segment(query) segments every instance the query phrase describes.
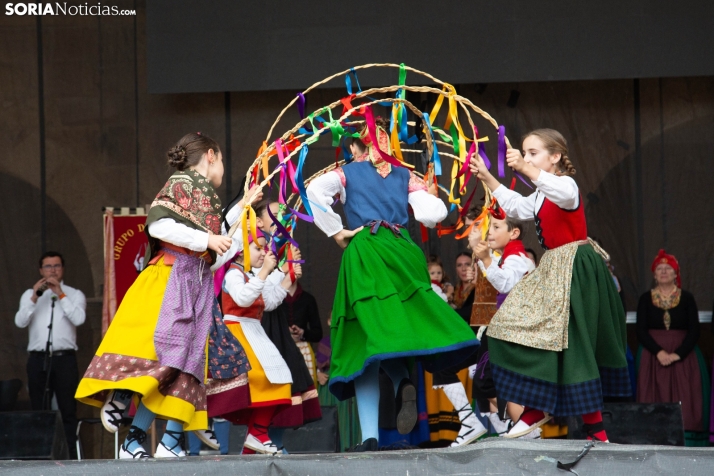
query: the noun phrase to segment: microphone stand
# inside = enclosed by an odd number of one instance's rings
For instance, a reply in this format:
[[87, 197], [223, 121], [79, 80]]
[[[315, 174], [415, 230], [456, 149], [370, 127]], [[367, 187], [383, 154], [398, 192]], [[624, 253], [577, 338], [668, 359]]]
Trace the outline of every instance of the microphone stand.
[[48, 336], [45, 351], [45, 359], [43, 367], [43, 371], [46, 372], [46, 382], [43, 397], [43, 402], [42, 406], [43, 410], [51, 410], [51, 394], [50, 383], [52, 367], [52, 351], [53, 323], [54, 309], [57, 298], [54, 294], [51, 298], [52, 302], [51, 307], [51, 314], [50, 323], [48, 327]]

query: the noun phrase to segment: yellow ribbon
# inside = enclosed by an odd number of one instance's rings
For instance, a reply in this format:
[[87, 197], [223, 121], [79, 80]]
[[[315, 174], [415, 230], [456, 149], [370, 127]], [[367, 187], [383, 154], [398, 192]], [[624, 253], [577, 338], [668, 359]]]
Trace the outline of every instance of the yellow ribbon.
[[256, 215], [254, 210], [250, 204], [246, 203], [244, 211], [241, 216], [241, 223], [243, 238], [243, 252], [244, 260], [243, 265], [246, 272], [251, 271], [249, 240], [249, 230], [252, 237], [253, 241], [257, 243], [257, 238]]
[[[466, 159], [466, 141], [472, 141], [465, 136], [458, 118], [458, 104], [455, 98], [456, 94], [456, 90], [454, 86], [445, 82], [443, 86], [443, 91], [447, 92], [448, 101], [449, 105], [447, 118], [443, 130], [448, 131], [451, 125], [454, 125], [458, 133], [459, 161], [454, 161], [452, 165], [451, 180], [451, 184], [449, 194], [449, 202], [460, 205], [462, 200], [454, 195], [454, 189], [458, 181], [459, 186], [456, 190], [457, 195], [461, 195], [459, 191], [463, 189], [465, 176], [457, 177], [460, 168], [459, 163], [463, 164]], [[445, 95], [439, 95], [431, 112], [430, 116], [433, 122], [439, 112], [444, 100]]]

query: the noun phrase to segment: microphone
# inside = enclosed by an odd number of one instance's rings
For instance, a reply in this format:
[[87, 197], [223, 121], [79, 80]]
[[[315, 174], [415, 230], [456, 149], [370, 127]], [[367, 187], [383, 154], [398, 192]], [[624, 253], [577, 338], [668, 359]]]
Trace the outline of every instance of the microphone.
[[43, 295], [43, 294], [48, 288], [49, 287], [47, 283], [44, 283], [41, 287], [37, 289], [36, 294], [39, 297]]

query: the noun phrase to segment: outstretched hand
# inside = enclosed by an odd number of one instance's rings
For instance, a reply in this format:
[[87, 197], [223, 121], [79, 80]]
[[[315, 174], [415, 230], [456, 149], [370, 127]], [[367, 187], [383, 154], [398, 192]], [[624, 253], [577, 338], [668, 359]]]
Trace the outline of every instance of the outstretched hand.
[[207, 248], [216, 252], [220, 257], [230, 248], [232, 243], [232, 239], [226, 236], [220, 235], [211, 234], [208, 238], [208, 243]]
[[262, 190], [258, 190], [259, 186], [256, 184], [251, 187], [246, 193], [244, 199], [245, 201], [249, 201], [255, 194], [255, 200], [253, 200], [253, 204], [254, 203], [261, 200], [263, 196], [263, 194]]
[[362, 226], [354, 230], [348, 230], [344, 229], [337, 233], [333, 237], [339, 246], [344, 249], [348, 246], [352, 238], [365, 227]]
[[527, 164], [524, 159], [522, 153], [517, 149], [509, 148], [506, 153], [506, 161], [508, 166], [515, 170], [519, 172], [523, 171]]
[[478, 154], [473, 154], [470, 160], [469, 167], [472, 173], [476, 175], [478, 179], [482, 180], [489, 188], [492, 191], [496, 189], [501, 183], [490, 173], [483, 160]]
[[490, 258], [490, 250], [489, 246], [487, 242], [482, 240], [479, 240], [473, 249], [474, 253], [481, 261], [485, 261], [488, 258]]
[[473, 265], [472, 265], [467, 268], [465, 279], [465, 282], [471, 283], [475, 282], [476, 276], [475, 266]]

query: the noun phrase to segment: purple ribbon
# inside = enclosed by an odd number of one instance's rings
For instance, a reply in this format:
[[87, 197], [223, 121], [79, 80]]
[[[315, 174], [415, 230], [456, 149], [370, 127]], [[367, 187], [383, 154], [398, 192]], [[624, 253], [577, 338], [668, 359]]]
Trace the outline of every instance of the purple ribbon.
[[485, 372], [486, 368], [485, 367], [489, 360], [489, 353], [487, 350], [481, 357], [478, 363], [477, 364], [477, 369], [481, 368], [481, 378], [482, 380], [485, 376]]
[[505, 178], [506, 149], [505, 132], [505, 126], [501, 125], [498, 129], [498, 174], [499, 178]]
[[400, 238], [401, 236], [400, 228], [404, 228], [398, 224], [392, 224], [384, 220], [374, 220], [367, 225], [371, 230], [371, 234], [376, 234], [379, 228], [382, 226], [389, 229], [394, 233], [396, 237]]
[[479, 142], [478, 145], [478, 153], [481, 158], [482, 158], [487, 169], [491, 169], [491, 163], [486, 153], [485, 146], [483, 142]]
[[533, 188], [520, 173], [514, 170], [515, 171], [513, 171], [516, 177], [528, 187], [532, 189], [534, 189]]
[[304, 93], [297, 93], [298, 100], [297, 102], [297, 106], [299, 114], [301, 119], [305, 119], [305, 98], [303, 94]]
[[295, 247], [299, 247], [298, 243], [291, 237], [290, 233], [280, 222], [272, 213], [269, 206], [266, 209], [272, 222], [276, 227], [276, 231], [275, 235], [280, 235], [288, 241]]

